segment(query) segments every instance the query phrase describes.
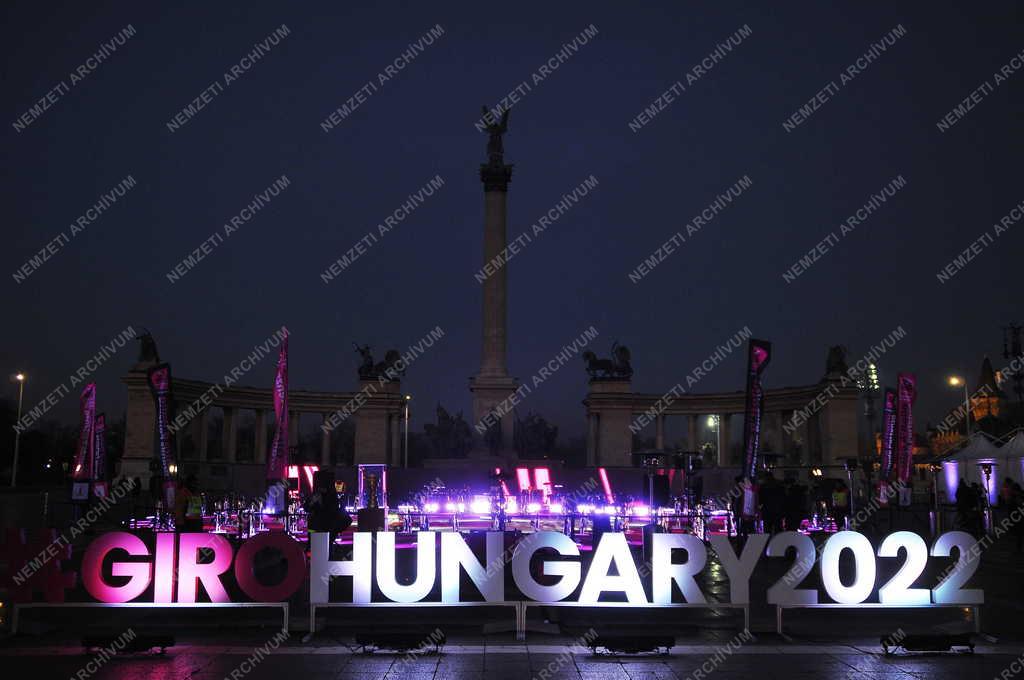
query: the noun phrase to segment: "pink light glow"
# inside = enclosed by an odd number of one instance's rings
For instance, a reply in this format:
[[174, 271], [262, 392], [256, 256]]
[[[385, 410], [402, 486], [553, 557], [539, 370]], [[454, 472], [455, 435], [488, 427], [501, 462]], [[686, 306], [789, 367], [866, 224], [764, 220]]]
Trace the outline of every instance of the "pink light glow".
[[563, 511], [563, 505], [556, 503], [549, 505], [549, 512], [553, 514], [561, 514]]
[[[179, 538], [179, 568], [178, 601], [184, 603], [195, 603], [197, 594], [197, 581], [201, 583], [209, 596], [211, 602], [229, 602], [230, 599], [220, 579], [220, 575], [228, 570], [232, 563], [232, 545], [223, 537], [216, 534], [192, 533], [182, 533]], [[198, 551], [201, 547], [212, 550], [214, 557], [213, 562], [201, 564], [197, 563]]]
[[506, 513], [516, 513], [518, 510], [518, 503], [515, 497], [508, 497], [506, 505]]
[[298, 470], [299, 466], [297, 465], [289, 465], [287, 468], [287, 474], [288, 478], [298, 478], [299, 474]]
[[485, 499], [477, 499], [472, 501], [470, 505], [471, 512], [478, 514], [484, 514], [489, 513], [491, 509], [491, 505], [489, 501]]
[[606, 469], [602, 467], [598, 469], [599, 477], [601, 481], [607, 503], [614, 503], [614, 497]]
[[311, 489], [313, 488], [313, 483], [314, 473], [318, 471], [319, 467], [315, 465], [306, 465], [302, 467], [305, 474]]
[[541, 490], [545, 500], [551, 493], [551, 483], [550, 470], [546, 467], [539, 467], [534, 469], [534, 476], [536, 484], [536, 489]]
[[149, 556], [149, 551], [143, 540], [132, 534], [124, 532], [111, 532], [100, 536], [90, 544], [84, 556], [81, 568], [83, 583], [88, 593], [101, 602], [116, 603], [128, 602], [139, 596], [147, 589], [152, 578], [152, 564], [139, 562], [120, 562], [116, 561], [112, 563], [112, 576], [129, 577], [129, 581], [122, 586], [112, 586], [104, 582], [102, 576], [102, 565], [107, 554], [114, 550], [122, 550], [131, 556]]
[[439, 503], [435, 502], [426, 502], [423, 507], [424, 512], [431, 513], [436, 513], [439, 511], [440, 507]]
[[959, 481], [958, 466], [957, 462], [953, 461], [947, 461], [942, 463], [945, 484], [945, 488], [947, 496], [947, 502], [954, 502]]
[[521, 492], [531, 490], [531, 482], [529, 469], [524, 467], [516, 468], [516, 476], [520, 493]]
[[645, 517], [650, 515], [650, 507], [642, 505], [632, 507], [632, 514], [636, 516], [643, 516]]
[[531, 514], [535, 514], [539, 512], [541, 508], [540, 503], [532, 502], [527, 504], [527, 512]]

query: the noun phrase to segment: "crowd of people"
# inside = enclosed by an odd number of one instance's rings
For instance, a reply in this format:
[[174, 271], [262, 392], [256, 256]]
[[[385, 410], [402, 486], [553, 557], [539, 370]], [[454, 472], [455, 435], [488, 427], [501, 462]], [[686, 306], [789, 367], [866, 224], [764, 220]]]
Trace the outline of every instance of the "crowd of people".
[[801, 529], [804, 520], [810, 520], [817, 514], [820, 521], [830, 516], [838, 530], [844, 529], [851, 512], [852, 492], [845, 481], [824, 479], [810, 488], [796, 479], [788, 478], [779, 481], [770, 470], [763, 473], [756, 483], [736, 476], [737, 487], [741, 492], [732, 504], [733, 520], [739, 535], [746, 535], [755, 531], [760, 519], [762, 531], [772, 534], [784, 531], [797, 531]]
[[[979, 483], [969, 483], [961, 476], [956, 492], [955, 502], [957, 517], [957, 529], [966, 531], [976, 537], [981, 537], [985, 532], [984, 516], [987, 510], [992, 510], [995, 514], [1011, 518], [1017, 516], [1017, 512], [1024, 504], [1024, 490], [1021, 485], [1009, 477], [1005, 478], [1001, 486], [996, 507], [990, 507], [987, 496]], [[1016, 538], [1016, 550], [1021, 550], [1024, 545], [1024, 522], [1013, 520], [1010, 529]]]

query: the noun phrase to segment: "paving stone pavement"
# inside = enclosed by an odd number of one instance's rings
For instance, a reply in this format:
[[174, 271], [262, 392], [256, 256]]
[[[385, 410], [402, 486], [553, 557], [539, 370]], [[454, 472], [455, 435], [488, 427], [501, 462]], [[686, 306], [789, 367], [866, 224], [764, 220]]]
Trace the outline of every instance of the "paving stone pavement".
[[572, 639], [546, 640], [541, 643], [487, 642], [481, 638], [452, 641], [440, 653], [406, 654], [382, 652], [367, 654], [352, 651], [355, 644], [304, 644], [298, 635], [263, 654], [255, 651], [266, 643], [251, 639], [224, 640], [211, 644], [181, 643], [161, 655], [129, 655], [107, 659], [84, 654], [80, 646], [69, 641], [55, 646], [9, 639], [0, 643], [4, 678], [47, 680], [51, 678], [139, 680], [391, 680], [526, 680], [726, 680], [748, 678], [908, 679], [917, 678], [953, 679], [996, 678], [1024, 667], [1024, 644], [980, 644], [973, 654], [951, 653], [882, 655], [877, 640], [862, 639], [828, 644], [805, 644], [761, 637], [741, 645], [697, 644], [675, 646], [668, 655], [611, 656], [594, 654], [573, 644]]

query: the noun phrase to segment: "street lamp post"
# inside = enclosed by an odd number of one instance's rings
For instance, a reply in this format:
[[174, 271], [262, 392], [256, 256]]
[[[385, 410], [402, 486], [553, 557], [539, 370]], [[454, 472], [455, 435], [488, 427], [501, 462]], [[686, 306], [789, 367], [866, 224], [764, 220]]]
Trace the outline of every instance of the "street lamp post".
[[948, 380], [948, 384], [953, 387], [962, 386], [964, 391], [965, 409], [965, 417], [967, 437], [971, 437], [970, 410], [970, 406], [968, 390], [966, 380], [957, 376], [951, 376]]
[[21, 429], [20, 424], [22, 413], [22, 405], [24, 385], [26, 378], [25, 374], [19, 372], [14, 376], [19, 385], [19, 391], [17, 417], [18, 426], [16, 429], [11, 482], [11, 488], [15, 487], [18, 467], [20, 436]]
[[407, 393], [404, 397], [404, 435], [403, 458], [403, 467], [407, 469], [408, 467], [408, 446], [409, 424], [409, 407], [412, 396]]

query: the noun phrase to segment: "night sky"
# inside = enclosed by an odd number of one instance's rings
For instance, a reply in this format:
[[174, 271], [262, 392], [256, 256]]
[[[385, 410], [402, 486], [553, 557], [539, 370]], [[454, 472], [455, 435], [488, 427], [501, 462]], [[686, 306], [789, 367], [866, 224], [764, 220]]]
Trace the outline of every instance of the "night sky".
[[[1003, 1], [956, 8], [932, 2], [865, 9], [860, 3], [640, 3], [373, 3], [369, 10], [338, 3], [53, 4], [6, 2], [2, 11], [3, 88], [4, 324], [0, 366], [30, 373], [25, 402], [32, 406], [127, 326], [150, 329], [176, 376], [216, 381], [282, 325], [290, 330], [292, 389], [354, 390], [358, 360], [351, 342], [404, 349], [438, 325], [446, 336], [411, 367], [402, 388], [415, 396], [414, 426], [433, 418], [435, 403], [471, 414], [467, 379], [479, 366], [482, 187], [478, 174], [487, 139], [474, 126], [483, 103], [493, 106], [525, 79], [533, 86], [512, 110], [504, 157], [516, 166], [509, 194], [509, 236], [518, 235], [591, 174], [600, 184], [509, 263], [509, 365], [524, 380], [592, 325], [600, 334], [593, 347], [605, 356], [616, 339], [632, 348], [636, 391], [664, 392], [743, 327], [775, 344], [766, 387], [812, 383], [822, 376], [828, 346], [846, 344], [852, 362], [900, 325], [908, 335], [879, 362], [884, 383], [905, 369], [919, 375], [918, 430], [956, 404], [960, 394], [943, 383], [950, 371], [966, 371], [973, 386], [984, 353], [1001, 367], [1002, 325], [1020, 320], [1019, 293], [1024, 226], [1012, 226], [944, 284], [935, 275], [1024, 199], [1020, 168], [1024, 68], [996, 86], [992, 75], [1024, 50], [1021, 6]], [[576, 359], [531, 393], [520, 410], [543, 413], [567, 435], [583, 434], [586, 381], [581, 360]], [[754, 185], [637, 284], [627, 274], [743, 175]], [[781, 275], [898, 174], [908, 184], [791, 284]], [[329, 284], [319, 275], [436, 174], [445, 185]], [[174, 284], [166, 274], [283, 174], [292, 184]], [[129, 174], [139, 184], [19, 284], [13, 274]], [[319, 124], [438, 23], [445, 32], [328, 133]], [[130, 23], [136, 33], [20, 132], [13, 123]], [[283, 24], [291, 32], [173, 133], [167, 123]], [[906, 33], [790, 132], [782, 124], [898, 25]], [[119, 379], [136, 359], [135, 343], [96, 371], [101, 410], [120, 416], [127, 397]], [[739, 351], [700, 382], [695, 391], [740, 390], [745, 361]], [[745, 25], [752, 33], [692, 85], [686, 73]], [[532, 75], [592, 23], [598, 33], [536, 86]], [[628, 124], [679, 79], [687, 88], [637, 133]], [[944, 133], [935, 124], [986, 81], [994, 87]], [[272, 355], [240, 382], [270, 387], [275, 369]], [[69, 395], [51, 414], [74, 423], [78, 400]]]

